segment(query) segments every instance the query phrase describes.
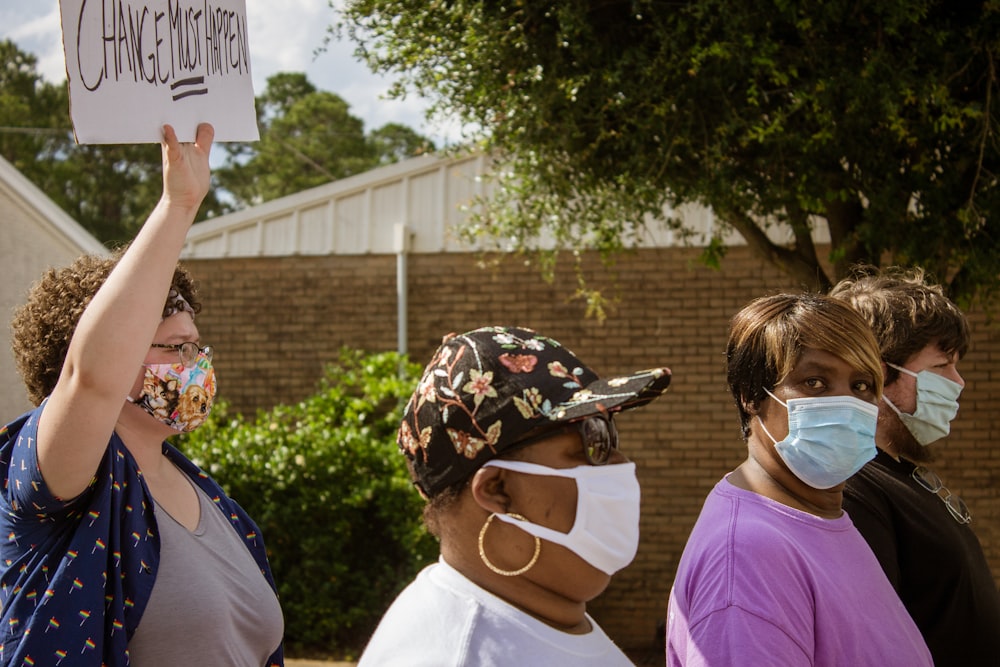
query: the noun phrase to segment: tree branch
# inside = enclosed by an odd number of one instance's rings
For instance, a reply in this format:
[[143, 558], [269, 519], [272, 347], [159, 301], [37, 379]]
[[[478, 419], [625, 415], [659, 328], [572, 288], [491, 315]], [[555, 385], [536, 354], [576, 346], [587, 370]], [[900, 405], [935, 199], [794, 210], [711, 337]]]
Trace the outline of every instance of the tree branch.
[[814, 247], [810, 236], [804, 247], [797, 244], [795, 248], [790, 249], [773, 243], [759, 224], [744, 212], [727, 210], [722, 212], [723, 218], [739, 232], [753, 251], [777, 268], [791, 276], [802, 288], [814, 291], [827, 292], [833, 284], [816, 259]]

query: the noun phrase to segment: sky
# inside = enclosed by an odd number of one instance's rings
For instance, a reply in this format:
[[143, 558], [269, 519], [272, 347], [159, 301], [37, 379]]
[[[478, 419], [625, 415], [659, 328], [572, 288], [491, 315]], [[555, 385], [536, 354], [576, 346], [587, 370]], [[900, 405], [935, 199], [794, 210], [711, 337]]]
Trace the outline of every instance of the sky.
[[[318, 89], [336, 93], [349, 103], [351, 114], [363, 120], [366, 132], [390, 122], [403, 124], [432, 139], [439, 147], [459, 141], [458, 127], [428, 123], [423, 116], [427, 103], [415, 95], [409, 95], [405, 101], [391, 101], [383, 98], [392, 80], [377, 76], [353, 56], [354, 44], [346, 39], [342, 42], [331, 41], [324, 52], [316, 54], [328, 34], [327, 28], [337, 22], [338, 16], [327, 0], [246, 0], [251, 62], [255, 95], [264, 90], [268, 76], [277, 72], [305, 72], [308, 78]], [[10, 39], [23, 51], [38, 57], [38, 72], [50, 83], [59, 83], [66, 79], [58, 0], [0, 0], [0, 39]]]

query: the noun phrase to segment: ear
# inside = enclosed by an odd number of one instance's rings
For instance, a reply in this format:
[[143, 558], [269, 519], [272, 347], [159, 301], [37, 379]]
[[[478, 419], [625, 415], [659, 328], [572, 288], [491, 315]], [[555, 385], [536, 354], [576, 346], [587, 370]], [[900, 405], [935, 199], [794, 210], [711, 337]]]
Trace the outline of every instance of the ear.
[[746, 413], [752, 416], [757, 416], [759, 409], [759, 403], [755, 401], [751, 401], [744, 399], [742, 402], [742, 407]]
[[492, 467], [483, 467], [475, 472], [471, 481], [470, 486], [474, 500], [481, 508], [490, 513], [506, 513], [512, 501], [505, 491], [504, 479], [506, 471], [500, 468]]

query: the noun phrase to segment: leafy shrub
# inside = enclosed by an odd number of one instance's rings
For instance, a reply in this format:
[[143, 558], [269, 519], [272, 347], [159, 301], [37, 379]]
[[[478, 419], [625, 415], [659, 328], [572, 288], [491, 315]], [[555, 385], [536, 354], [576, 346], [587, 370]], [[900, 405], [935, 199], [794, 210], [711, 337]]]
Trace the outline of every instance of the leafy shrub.
[[329, 367], [317, 393], [298, 404], [259, 412], [254, 422], [228, 416], [226, 406], [220, 401], [206, 425], [180, 438], [178, 447], [211, 474], [261, 527], [279, 592], [286, 625], [286, 651], [293, 654], [351, 655], [362, 648], [391, 600], [437, 552], [437, 542], [422, 528], [421, 516], [423, 502], [412, 486], [404, 461], [394, 441], [402, 410], [421, 370], [395, 353], [366, 354], [344, 350], [338, 364]]

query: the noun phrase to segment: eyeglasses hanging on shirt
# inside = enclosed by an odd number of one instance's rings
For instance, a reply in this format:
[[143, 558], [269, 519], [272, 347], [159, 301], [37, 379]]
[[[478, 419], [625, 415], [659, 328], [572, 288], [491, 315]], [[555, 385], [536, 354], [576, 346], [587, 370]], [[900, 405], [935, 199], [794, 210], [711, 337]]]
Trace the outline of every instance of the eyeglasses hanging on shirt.
[[971, 520], [971, 515], [966, 504], [959, 496], [952, 494], [948, 488], [944, 486], [942, 481], [936, 473], [923, 466], [916, 466], [910, 475], [924, 489], [938, 496], [945, 504], [950, 513], [959, 524], [968, 524]]

